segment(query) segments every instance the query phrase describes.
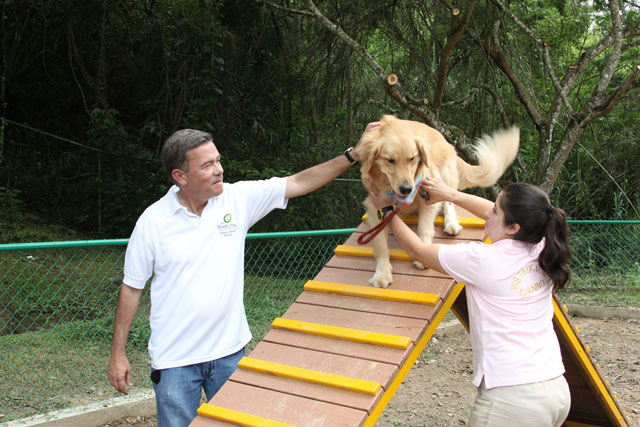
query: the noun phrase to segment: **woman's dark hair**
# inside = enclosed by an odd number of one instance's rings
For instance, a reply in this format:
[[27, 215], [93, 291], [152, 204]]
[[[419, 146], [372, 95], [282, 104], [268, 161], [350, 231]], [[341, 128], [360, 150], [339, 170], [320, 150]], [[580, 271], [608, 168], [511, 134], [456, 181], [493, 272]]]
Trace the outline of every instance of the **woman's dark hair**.
[[536, 244], [545, 238], [545, 245], [539, 256], [538, 260], [541, 268], [550, 278], [556, 289], [561, 289], [569, 282], [571, 273], [568, 265], [571, 253], [568, 241], [568, 229], [566, 219], [566, 213], [561, 209], [552, 206], [547, 194], [537, 186], [525, 183], [512, 183], [503, 190], [500, 200], [500, 207], [504, 211], [505, 225], [519, 224], [520, 228], [514, 239], [520, 241]]

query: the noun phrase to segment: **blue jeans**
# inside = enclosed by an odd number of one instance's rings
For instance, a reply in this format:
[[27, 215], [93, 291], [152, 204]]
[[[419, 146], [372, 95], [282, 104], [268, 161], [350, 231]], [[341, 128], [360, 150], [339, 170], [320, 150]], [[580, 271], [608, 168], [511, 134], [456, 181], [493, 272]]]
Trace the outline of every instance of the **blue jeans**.
[[[245, 354], [244, 348], [238, 352], [216, 360], [186, 366], [160, 370], [159, 382], [153, 384], [156, 400], [158, 427], [186, 427], [196, 416], [201, 401], [202, 391], [204, 389], [207, 401], [211, 399], [236, 369], [239, 361]], [[152, 377], [157, 377], [157, 372], [152, 372]]]

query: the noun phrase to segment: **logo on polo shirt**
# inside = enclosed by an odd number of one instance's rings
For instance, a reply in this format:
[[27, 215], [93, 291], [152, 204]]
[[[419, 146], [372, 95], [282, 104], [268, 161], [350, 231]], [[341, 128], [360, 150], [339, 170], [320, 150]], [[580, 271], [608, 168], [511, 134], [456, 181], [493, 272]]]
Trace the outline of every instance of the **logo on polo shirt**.
[[529, 296], [539, 291], [547, 286], [548, 279], [538, 263], [530, 263], [518, 271], [512, 278], [511, 290], [516, 291], [521, 298]]
[[223, 216], [222, 221], [216, 225], [217, 229], [221, 236], [225, 237], [226, 236], [231, 236], [236, 232], [237, 228], [237, 224], [231, 222], [232, 220], [232, 213], [228, 213]]

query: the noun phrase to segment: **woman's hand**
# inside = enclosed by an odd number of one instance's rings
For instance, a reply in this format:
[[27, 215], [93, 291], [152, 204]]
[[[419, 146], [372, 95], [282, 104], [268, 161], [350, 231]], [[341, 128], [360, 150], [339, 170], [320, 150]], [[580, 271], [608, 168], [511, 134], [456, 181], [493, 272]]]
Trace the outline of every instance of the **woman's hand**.
[[424, 201], [426, 202], [424, 203], [431, 204], [437, 203], [443, 201], [452, 201], [455, 190], [450, 187], [439, 178], [428, 177], [423, 179], [421, 189], [425, 189], [429, 195], [429, 199]]

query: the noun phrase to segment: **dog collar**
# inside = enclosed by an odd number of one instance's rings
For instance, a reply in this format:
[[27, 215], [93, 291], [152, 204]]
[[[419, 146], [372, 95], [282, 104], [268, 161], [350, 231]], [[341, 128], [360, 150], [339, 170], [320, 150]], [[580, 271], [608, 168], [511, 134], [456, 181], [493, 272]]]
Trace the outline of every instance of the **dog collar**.
[[387, 194], [392, 200], [394, 205], [399, 205], [405, 207], [409, 205], [412, 201], [418, 191], [420, 187], [422, 182], [423, 176], [422, 171], [417, 178], [414, 185], [414, 189], [408, 196], [404, 197], [398, 196], [394, 191], [390, 190]]
[[389, 205], [378, 210], [377, 212], [377, 216], [379, 220], [383, 220], [386, 213], [391, 211], [395, 211], [397, 209], [396, 205]]

